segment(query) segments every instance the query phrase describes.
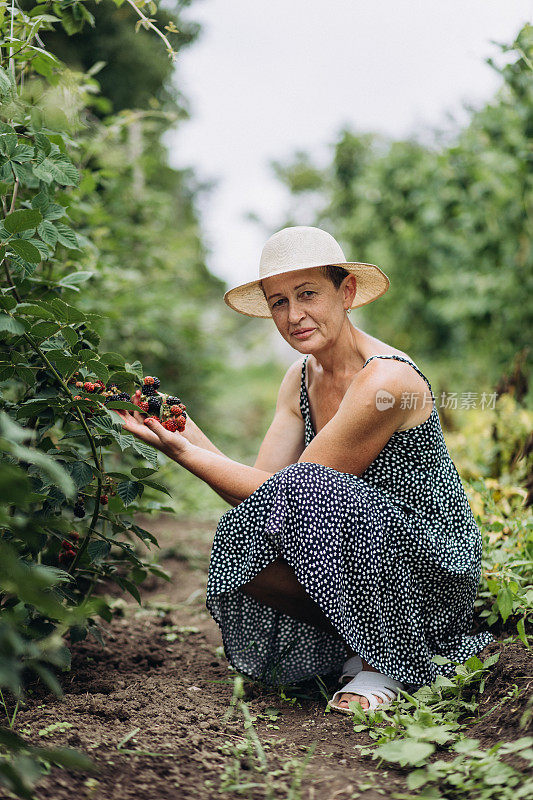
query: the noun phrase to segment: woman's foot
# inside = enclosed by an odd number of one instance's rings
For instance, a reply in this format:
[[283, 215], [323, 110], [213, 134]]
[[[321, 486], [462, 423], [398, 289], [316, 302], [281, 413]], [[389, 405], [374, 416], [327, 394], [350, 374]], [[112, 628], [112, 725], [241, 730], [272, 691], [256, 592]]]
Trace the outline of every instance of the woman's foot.
[[398, 692], [403, 689], [403, 685], [398, 681], [380, 673], [374, 668], [363, 661], [363, 670], [346, 683], [346, 692], [340, 690], [335, 693], [328, 705], [333, 709], [345, 713], [351, 713], [350, 703], [359, 703], [364, 710], [378, 708], [380, 704], [388, 705], [398, 696]]
[[[369, 700], [366, 697], [350, 693], [343, 693], [337, 704], [339, 708], [343, 708], [349, 710], [349, 702], [356, 702], [360, 704], [363, 709], [368, 709], [370, 704]], [[378, 673], [378, 671], [361, 658], [362, 670]], [[348, 677], [343, 683], [344, 686], [349, 682], [350, 678]], [[380, 698], [376, 697], [377, 701], [381, 703], [384, 701]], [[358, 670], [359, 673], [361, 670]]]

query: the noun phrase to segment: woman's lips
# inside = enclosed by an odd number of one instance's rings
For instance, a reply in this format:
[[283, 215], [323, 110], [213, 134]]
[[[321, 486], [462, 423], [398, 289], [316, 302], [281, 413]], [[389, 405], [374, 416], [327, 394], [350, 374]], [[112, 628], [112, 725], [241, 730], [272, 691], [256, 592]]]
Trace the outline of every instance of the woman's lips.
[[315, 331], [314, 327], [309, 329], [304, 329], [293, 332], [291, 335], [297, 337], [295, 338], [303, 339], [307, 338]]

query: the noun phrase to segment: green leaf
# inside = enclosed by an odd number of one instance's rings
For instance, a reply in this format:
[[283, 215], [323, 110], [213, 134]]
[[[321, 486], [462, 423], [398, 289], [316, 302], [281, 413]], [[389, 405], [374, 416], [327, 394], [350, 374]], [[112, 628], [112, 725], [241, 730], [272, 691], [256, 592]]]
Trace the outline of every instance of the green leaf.
[[63, 327], [61, 330], [61, 334], [69, 345], [72, 347], [78, 342], [78, 334], [76, 330], [72, 328], [68, 327]]
[[67, 469], [75, 483], [77, 488], [80, 489], [84, 487], [93, 480], [93, 471], [91, 467], [87, 462], [81, 461], [66, 463], [65, 468]]
[[21, 334], [25, 332], [25, 329], [21, 322], [6, 314], [0, 312], [0, 332], [4, 331], [11, 334]]
[[513, 606], [513, 595], [509, 588], [505, 587], [499, 591], [496, 603], [503, 621], [504, 623], [512, 612]]
[[521, 618], [517, 624], [517, 629], [518, 635], [520, 639], [526, 647], [527, 649], [531, 649], [526, 635], [524, 618]]
[[124, 357], [117, 353], [111, 352], [106, 352], [100, 355], [100, 360], [108, 365], [117, 365], [121, 366], [124, 365], [125, 361]]
[[91, 562], [96, 563], [105, 559], [111, 550], [111, 546], [109, 542], [99, 539], [91, 541], [88, 545], [87, 550]]
[[22, 314], [25, 316], [31, 316], [47, 320], [54, 320], [54, 314], [43, 306], [36, 303], [20, 303], [17, 307], [17, 314]]
[[16, 233], [35, 228], [38, 226], [42, 219], [42, 214], [38, 210], [20, 209], [22, 210], [17, 210], [6, 216], [3, 223], [6, 230], [10, 233]]
[[172, 495], [167, 488], [163, 485], [157, 482], [150, 480], [144, 480], [143, 482], [145, 486], [149, 486], [149, 487], [166, 494], [167, 496], [172, 497]]
[[418, 766], [424, 762], [435, 752], [435, 746], [431, 743], [408, 739], [396, 740], [382, 745], [375, 750], [376, 754], [388, 761], [398, 763], [402, 766], [410, 765], [413, 766]]
[[131, 437], [133, 440], [132, 445], [135, 451], [142, 455], [156, 470], [158, 467], [158, 457], [157, 452], [159, 452], [149, 445], [135, 438]]
[[85, 363], [86, 368], [92, 373], [105, 382], [107, 382], [109, 377], [109, 372], [105, 366], [101, 362], [97, 360], [90, 360]]
[[60, 329], [60, 325], [55, 322], [45, 321], [41, 321], [34, 324], [31, 329], [31, 334], [40, 339], [44, 339], [49, 337], [56, 333]]
[[58, 240], [58, 235], [56, 227], [48, 220], [43, 220], [38, 227], [37, 231], [42, 240], [54, 250]]
[[139, 605], [142, 605], [140, 594], [135, 584], [131, 581], [123, 577], [119, 579], [119, 583], [135, 598]]
[[51, 145], [50, 141], [47, 136], [41, 133], [34, 133], [34, 140], [37, 147], [41, 150], [47, 155], [49, 154], [51, 149]]
[[59, 242], [66, 247], [70, 249], [79, 249], [78, 239], [76, 233], [72, 229], [65, 225], [61, 223], [57, 223], [56, 228]]
[[135, 481], [125, 481], [118, 484], [116, 488], [117, 493], [126, 507], [130, 505], [141, 493], [143, 487], [142, 483]]
[[157, 470], [149, 468], [143, 467], [134, 467], [131, 471], [132, 475], [140, 479], [142, 479], [154, 474]]
[[137, 360], [131, 364], [127, 363], [125, 365], [125, 369], [135, 374], [138, 378], [142, 380], [143, 376], [143, 370], [142, 365], [140, 361]]
[[88, 271], [83, 271], [79, 270], [81, 271], [71, 273], [63, 278], [59, 281], [59, 285], [60, 285], [66, 288], [72, 288], [78, 291], [77, 286], [89, 280], [94, 274], [94, 272]]
[[62, 352], [54, 351], [49, 353], [49, 357], [53, 364], [62, 375], [66, 375], [75, 371], [78, 366], [78, 360]]
[[9, 248], [27, 262], [34, 263], [41, 261], [41, 254], [37, 247], [29, 241], [24, 239], [14, 239], [9, 242]]

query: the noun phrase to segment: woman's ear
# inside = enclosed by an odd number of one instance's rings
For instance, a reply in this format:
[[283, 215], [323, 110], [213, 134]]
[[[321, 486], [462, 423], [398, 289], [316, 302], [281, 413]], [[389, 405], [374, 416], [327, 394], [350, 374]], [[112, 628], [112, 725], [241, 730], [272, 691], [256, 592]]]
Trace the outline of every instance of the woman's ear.
[[350, 308], [356, 295], [356, 291], [357, 283], [355, 275], [349, 275], [344, 279], [343, 290], [343, 299], [346, 306]]

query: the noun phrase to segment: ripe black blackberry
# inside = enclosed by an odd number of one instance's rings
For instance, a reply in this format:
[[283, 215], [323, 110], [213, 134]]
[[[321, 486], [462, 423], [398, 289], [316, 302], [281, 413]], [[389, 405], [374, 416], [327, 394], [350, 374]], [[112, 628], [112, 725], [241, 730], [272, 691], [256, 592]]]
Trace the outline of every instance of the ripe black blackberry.
[[177, 405], [181, 403], [181, 401], [178, 397], [172, 396], [168, 395], [170, 396], [167, 396], [166, 403], [171, 406], [172, 405]]
[[157, 389], [153, 386], [149, 385], [145, 385], [142, 389], [142, 393], [147, 397], [149, 397], [157, 395]]
[[[121, 399], [120, 394], [114, 394], [104, 399], [104, 404], [111, 402], [117, 401]], [[129, 398], [130, 397], [126, 398], [129, 399]]]
[[131, 399], [131, 395], [127, 392], [120, 392], [116, 397], [117, 400], [124, 401], [130, 401]]
[[79, 518], [83, 518], [85, 515], [85, 507], [79, 502], [77, 502], [74, 506], [74, 516]]
[[149, 413], [159, 416], [161, 408], [162, 402], [162, 398], [158, 396], [153, 396], [148, 398], [148, 409]]

